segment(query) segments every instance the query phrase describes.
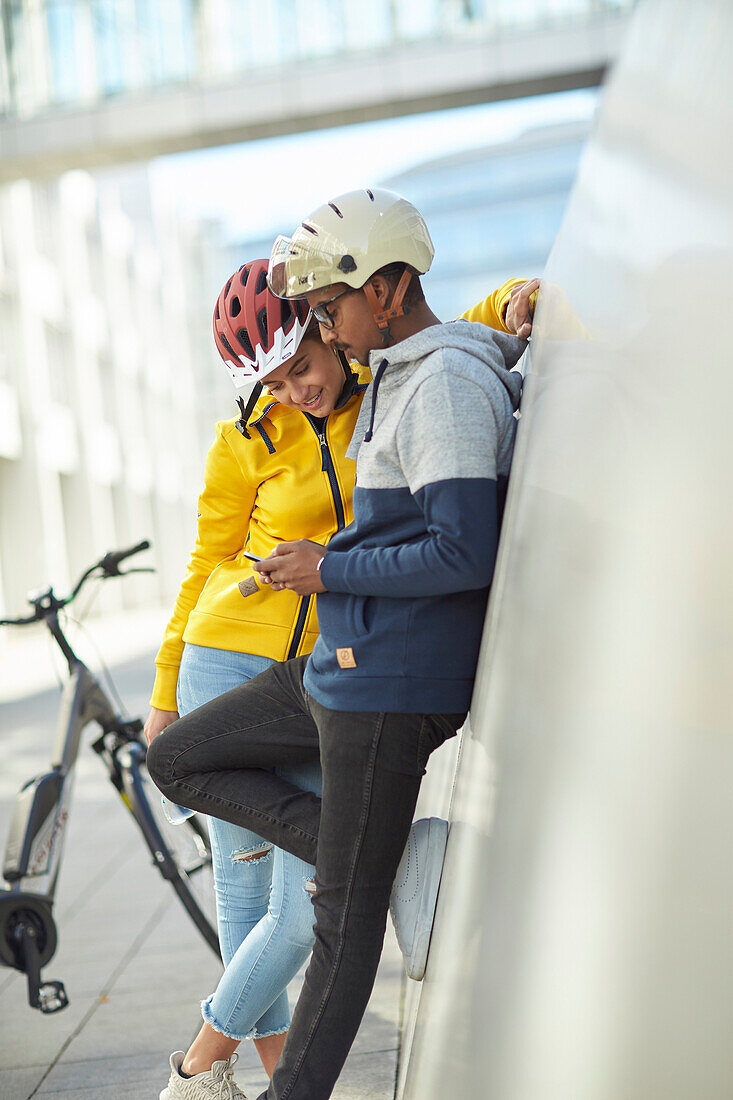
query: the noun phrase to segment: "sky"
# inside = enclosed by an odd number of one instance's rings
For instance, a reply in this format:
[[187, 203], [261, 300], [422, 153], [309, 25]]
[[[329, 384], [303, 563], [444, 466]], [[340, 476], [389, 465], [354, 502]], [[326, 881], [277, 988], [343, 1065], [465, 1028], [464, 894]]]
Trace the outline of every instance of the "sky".
[[511, 140], [530, 128], [591, 118], [597, 102], [597, 91], [582, 90], [364, 123], [158, 158], [150, 163], [150, 179], [155, 194], [174, 199], [182, 217], [213, 218], [221, 221], [226, 239], [237, 241], [294, 227], [310, 210], [344, 191], [376, 184], [419, 163], [458, 152]]

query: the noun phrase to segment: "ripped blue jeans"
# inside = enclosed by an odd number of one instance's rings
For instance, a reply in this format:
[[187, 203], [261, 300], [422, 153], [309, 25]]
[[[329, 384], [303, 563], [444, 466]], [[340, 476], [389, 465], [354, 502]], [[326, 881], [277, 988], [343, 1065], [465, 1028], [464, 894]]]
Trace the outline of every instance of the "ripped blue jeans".
[[[202, 1002], [203, 1019], [217, 1031], [233, 1039], [258, 1038], [287, 1031], [291, 1022], [287, 986], [309, 956], [313, 945], [314, 910], [308, 888], [316, 871], [312, 865], [273, 846], [249, 830], [215, 818], [208, 818], [212, 849], [220, 945], [225, 970], [214, 993]], [[182, 716], [254, 676], [273, 663], [269, 658], [185, 643], [178, 681], [178, 707]], [[320, 763], [280, 766], [272, 770], [302, 788], [321, 795]], [[244, 857], [265, 847], [266, 855], [247, 861]]]

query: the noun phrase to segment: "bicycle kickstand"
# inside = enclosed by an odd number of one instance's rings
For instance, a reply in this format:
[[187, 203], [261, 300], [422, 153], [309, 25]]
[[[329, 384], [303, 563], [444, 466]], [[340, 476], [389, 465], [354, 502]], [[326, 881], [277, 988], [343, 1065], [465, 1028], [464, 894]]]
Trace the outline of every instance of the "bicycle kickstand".
[[18, 958], [27, 977], [28, 987], [28, 1002], [30, 1007], [39, 1009], [42, 1013], [49, 1014], [59, 1011], [67, 1006], [69, 1002], [63, 983], [59, 981], [41, 981], [40, 964], [40, 956], [37, 943], [38, 935], [37, 930], [30, 921], [20, 919], [13, 933], [18, 949]]

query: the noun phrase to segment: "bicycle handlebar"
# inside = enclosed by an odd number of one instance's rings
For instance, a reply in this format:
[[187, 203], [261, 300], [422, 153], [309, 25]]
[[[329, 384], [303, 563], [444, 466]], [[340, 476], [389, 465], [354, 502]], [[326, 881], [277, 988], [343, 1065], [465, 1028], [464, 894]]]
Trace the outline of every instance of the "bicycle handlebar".
[[109, 552], [98, 563], [105, 573], [109, 576], [119, 575], [119, 563], [136, 554], [149, 548], [151, 543], [147, 540], [143, 540], [131, 548], [124, 550]]
[[[149, 540], [143, 540], [134, 546], [125, 550], [111, 551], [84, 572], [69, 596], [60, 599], [56, 597], [51, 587], [34, 597], [29, 595], [29, 600], [34, 607], [34, 613], [30, 616], [0, 620], [0, 626], [9, 625], [26, 625], [44, 620], [51, 614], [65, 607], [74, 600], [85, 583], [96, 570], [100, 569], [102, 579], [126, 575], [118, 568], [122, 561], [150, 547]], [[143, 570], [133, 570], [138, 572]]]
[[25, 625], [39, 621], [41, 617], [35, 613], [29, 617], [10, 619], [4, 619], [0, 620], [0, 626], [11, 625]]

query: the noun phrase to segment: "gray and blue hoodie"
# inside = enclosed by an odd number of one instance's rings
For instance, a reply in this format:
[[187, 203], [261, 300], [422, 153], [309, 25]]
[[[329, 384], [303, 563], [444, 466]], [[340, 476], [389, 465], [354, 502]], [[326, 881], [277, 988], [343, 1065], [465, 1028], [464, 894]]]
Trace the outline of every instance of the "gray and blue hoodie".
[[373, 381], [365, 395], [349, 454], [358, 461], [353, 522], [332, 538], [320, 572], [327, 591], [317, 596], [320, 634], [305, 673], [305, 689], [326, 708], [350, 711], [460, 713], [469, 708], [514, 441], [522, 377], [512, 370], [527, 345], [518, 339], [463, 320], [427, 328], [387, 350], [370, 354]]

